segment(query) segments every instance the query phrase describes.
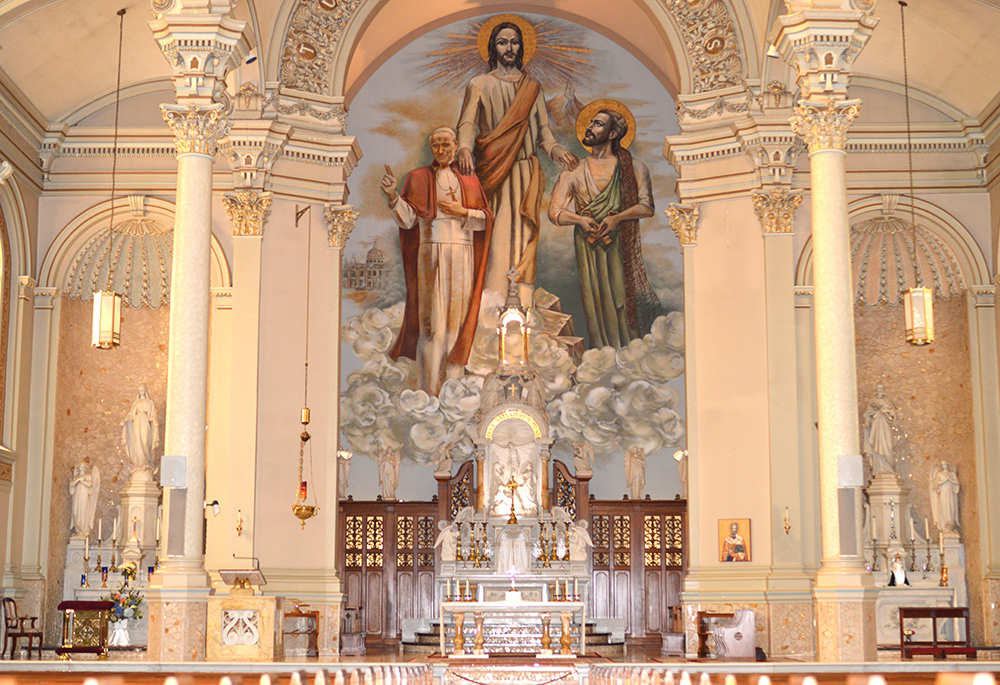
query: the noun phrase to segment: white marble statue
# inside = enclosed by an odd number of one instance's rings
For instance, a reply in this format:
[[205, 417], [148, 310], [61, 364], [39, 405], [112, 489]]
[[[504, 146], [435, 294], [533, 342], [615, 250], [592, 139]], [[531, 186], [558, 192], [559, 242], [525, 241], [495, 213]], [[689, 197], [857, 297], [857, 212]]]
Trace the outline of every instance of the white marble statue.
[[496, 571], [503, 574], [524, 573], [530, 569], [529, 542], [528, 530], [525, 526], [506, 524], [498, 527], [496, 549]]
[[338, 462], [338, 495], [339, 499], [346, 499], [346, 494], [348, 486], [352, 455], [352, 452], [348, 450], [338, 450], [337, 454]]
[[568, 530], [569, 552], [571, 561], [584, 561], [587, 559], [588, 549], [593, 547], [593, 542], [588, 530], [588, 522], [584, 520], [569, 524]]
[[959, 527], [958, 495], [960, 488], [956, 467], [952, 464], [945, 460], [941, 460], [932, 470], [930, 478], [930, 499], [933, 517], [938, 529], [944, 532], [957, 532]]
[[584, 475], [588, 476], [593, 474], [593, 447], [588, 441], [572, 442], [574, 456], [574, 470], [576, 476]]
[[455, 446], [455, 443], [441, 443], [435, 450], [435, 455], [436, 467], [434, 473], [435, 476], [451, 476], [453, 465], [453, 457], [452, 452]]
[[399, 470], [401, 462], [401, 455], [398, 449], [394, 447], [386, 447], [378, 457], [379, 471], [379, 483], [381, 486], [383, 500], [390, 501], [396, 499], [396, 489], [398, 485]]
[[159, 446], [159, 427], [155, 405], [148, 395], [147, 388], [144, 383], [139, 385], [136, 399], [133, 403], [123, 423], [122, 434], [122, 441], [130, 463], [135, 471], [149, 471], [153, 469], [154, 450]]
[[459, 525], [456, 521], [450, 522], [443, 520], [438, 522], [438, 527], [440, 531], [435, 543], [435, 547], [441, 546], [441, 561], [456, 561], [456, 551], [460, 530]]
[[687, 482], [688, 480], [688, 451], [685, 449], [681, 449], [674, 452], [673, 456], [678, 465], [678, 472], [681, 489], [681, 496], [686, 500], [688, 496]]
[[74, 469], [69, 488], [71, 499], [71, 531], [75, 537], [89, 537], [92, 531], [94, 518], [100, 494], [100, 472], [96, 464], [90, 473], [86, 473], [86, 466], [81, 462]]
[[625, 456], [625, 470], [626, 480], [631, 493], [630, 498], [636, 500], [641, 499], [643, 490], [645, 486], [645, 477], [646, 457], [644, 448], [640, 446], [633, 446], [628, 449]]
[[876, 384], [876, 396], [869, 403], [864, 415], [864, 428], [863, 455], [867, 457], [872, 476], [876, 477], [885, 474], [896, 474], [893, 443], [892, 427], [897, 418], [897, 412], [891, 400], [885, 396], [883, 384]]
[[507, 485], [512, 479], [518, 486], [514, 492], [514, 510], [516, 514], [532, 515], [537, 513], [536, 491], [536, 476], [532, 457], [535, 447], [533, 443], [518, 445], [511, 443], [505, 445], [493, 445], [491, 451], [496, 457], [493, 472], [494, 492], [492, 506], [492, 512], [500, 514], [509, 513], [511, 505], [511, 492]]

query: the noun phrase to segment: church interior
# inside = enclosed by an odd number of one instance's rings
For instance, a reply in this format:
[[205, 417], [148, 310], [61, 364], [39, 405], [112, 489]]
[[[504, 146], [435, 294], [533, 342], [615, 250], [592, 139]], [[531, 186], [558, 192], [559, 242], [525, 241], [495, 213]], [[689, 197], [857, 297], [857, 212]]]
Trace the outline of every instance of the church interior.
[[479, 683], [991, 683], [1000, 655], [1000, 325], [996, 313], [1000, 223], [1000, 74], [987, 66], [1000, 54], [999, 0], [518, 0], [117, 0], [0, 0], [0, 569], [2, 682]]

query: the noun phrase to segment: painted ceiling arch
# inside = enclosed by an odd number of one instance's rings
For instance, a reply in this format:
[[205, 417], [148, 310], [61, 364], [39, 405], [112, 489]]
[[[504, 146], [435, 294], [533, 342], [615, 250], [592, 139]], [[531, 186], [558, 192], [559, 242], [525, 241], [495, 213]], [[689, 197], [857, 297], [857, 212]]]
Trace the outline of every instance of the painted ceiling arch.
[[[740, 31], [726, 0], [666, 0], [634, 0], [617, 4], [614, 13], [607, 12], [607, 3], [600, 0], [546, 1], [529, 3], [499, 3], [490, 6], [490, 13], [509, 11], [538, 13], [570, 20], [594, 30], [615, 41], [643, 62], [671, 93], [701, 93], [742, 84], [747, 77], [747, 61], [740, 39]], [[280, 53], [280, 80], [282, 88], [350, 98], [387, 57], [418, 35], [451, 22], [483, 14], [482, 8], [456, 9], [459, 3], [444, 3], [439, 0], [383, 0], [374, 3], [361, 0], [295, 0]]]

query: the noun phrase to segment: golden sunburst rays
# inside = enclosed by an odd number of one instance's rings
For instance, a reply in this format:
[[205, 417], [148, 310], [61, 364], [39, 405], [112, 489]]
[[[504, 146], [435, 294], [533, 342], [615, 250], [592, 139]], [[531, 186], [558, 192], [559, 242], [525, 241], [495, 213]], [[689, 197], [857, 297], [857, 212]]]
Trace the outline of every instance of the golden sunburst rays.
[[[547, 90], [563, 89], [567, 84], [576, 85], [583, 83], [595, 75], [596, 69], [590, 58], [593, 50], [585, 44], [583, 30], [552, 18], [531, 21], [519, 15], [517, 23], [530, 25], [534, 30], [534, 50], [525, 50], [526, 68]], [[485, 28], [491, 30], [496, 21], [495, 16], [470, 21], [465, 31], [445, 34], [439, 49], [426, 53], [423, 68], [427, 75], [423, 82], [448, 87], [463, 88], [472, 77], [485, 73], [488, 69], [480, 50], [488, 36], [482, 37]]]

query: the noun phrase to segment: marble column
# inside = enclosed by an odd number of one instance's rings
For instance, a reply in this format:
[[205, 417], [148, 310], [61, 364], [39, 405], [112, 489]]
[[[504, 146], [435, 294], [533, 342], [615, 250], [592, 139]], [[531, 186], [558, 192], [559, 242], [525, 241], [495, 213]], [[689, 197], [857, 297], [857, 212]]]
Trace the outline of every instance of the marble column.
[[[164, 118], [174, 132], [178, 164], [170, 313], [167, 398], [163, 472], [160, 479], [164, 486], [161, 567], [153, 579], [149, 616], [149, 658], [164, 661], [204, 659], [209, 579], [204, 567], [203, 545], [210, 282], [212, 171], [218, 140], [228, 129], [222, 105], [190, 106], [162, 105]], [[182, 484], [171, 486], [169, 461], [175, 462], [178, 475], [183, 474]], [[183, 630], [172, 629], [178, 622], [184, 626]]]

